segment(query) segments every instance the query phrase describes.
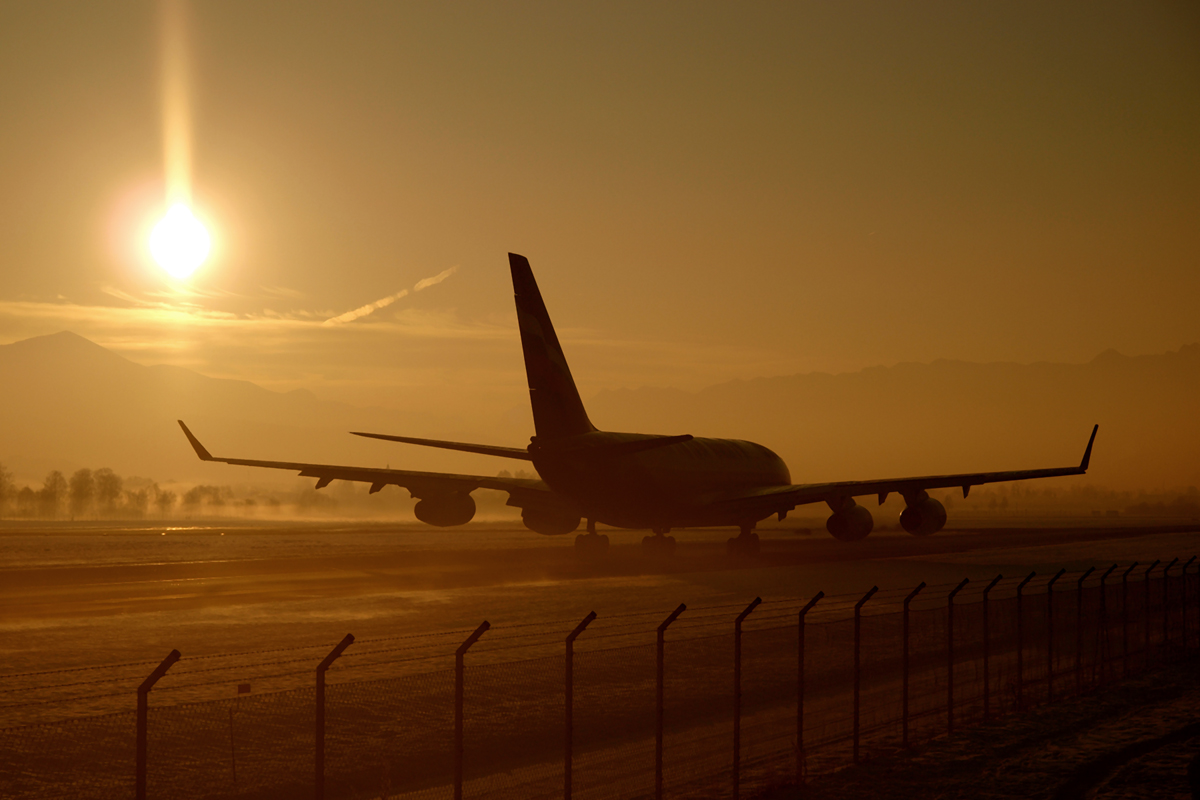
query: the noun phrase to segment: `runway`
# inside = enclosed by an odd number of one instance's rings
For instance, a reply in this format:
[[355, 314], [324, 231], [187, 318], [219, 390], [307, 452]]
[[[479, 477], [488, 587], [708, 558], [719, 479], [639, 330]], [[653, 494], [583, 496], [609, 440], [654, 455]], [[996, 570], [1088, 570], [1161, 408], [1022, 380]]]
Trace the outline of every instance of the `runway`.
[[668, 612], [682, 601], [694, 606], [746, 602], [756, 596], [772, 599], [860, 593], [875, 584], [884, 590], [908, 588], [923, 580], [932, 586], [1029, 573], [1189, 556], [1200, 550], [1200, 525], [1084, 521], [964, 528], [921, 539], [886, 530], [854, 545], [838, 542], [818, 530], [781, 527], [764, 531], [761, 556], [735, 559], [725, 554], [726, 530], [679, 531], [677, 556], [666, 560], [645, 557], [638, 532], [608, 531], [614, 545], [606, 557], [588, 562], [575, 555], [571, 537], [545, 538], [519, 528], [481, 525], [447, 531], [404, 525], [321, 524], [71, 525], [4, 524], [0, 529], [0, 648], [7, 673], [158, 659], [174, 647], [189, 656], [332, 643], [349, 631], [361, 638], [420, 634], [473, 627], [485, 618], [498, 630], [510, 625], [576, 620], [594, 609], [600, 616], [638, 612]]

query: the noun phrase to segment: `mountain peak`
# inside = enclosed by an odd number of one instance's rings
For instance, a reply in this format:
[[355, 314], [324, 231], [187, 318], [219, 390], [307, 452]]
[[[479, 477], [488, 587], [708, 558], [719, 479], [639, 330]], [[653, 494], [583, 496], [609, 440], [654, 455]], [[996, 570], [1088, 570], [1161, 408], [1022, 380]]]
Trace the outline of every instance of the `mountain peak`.
[[1122, 354], [1114, 348], [1109, 348], [1098, 355], [1093, 359], [1091, 363], [1100, 365], [1120, 363], [1128, 360], [1128, 357]]
[[0, 356], [6, 355], [12, 358], [49, 362], [47, 361], [78, 363], [82, 362], [116, 364], [135, 366], [134, 362], [74, 332], [65, 330], [57, 333], [35, 337], [0, 346]]

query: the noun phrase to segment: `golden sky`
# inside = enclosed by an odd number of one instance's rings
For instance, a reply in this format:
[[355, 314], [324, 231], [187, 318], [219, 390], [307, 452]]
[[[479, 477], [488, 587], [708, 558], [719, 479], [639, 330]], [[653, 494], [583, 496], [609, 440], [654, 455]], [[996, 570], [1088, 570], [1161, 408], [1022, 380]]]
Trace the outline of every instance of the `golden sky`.
[[170, 363], [351, 402], [386, 406], [398, 391], [521, 404], [524, 391], [505, 252], [530, 257], [584, 393], [643, 384], [695, 388], [723, 380], [939, 359], [1083, 362], [1111, 347], [1129, 354], [1167, 351], [1200, 338], [1200, 11], [1191, 3], [438, 3], [207, 2], [191, 7], [187, 30], [192, 201], [214, 230], [214, 255], [185, 288], [171, 284], [145, 254], [145, 235], [164, 196], [160, 7], [154, 3], [0, 3], [0, 343], [68, 328], [145, 363]]

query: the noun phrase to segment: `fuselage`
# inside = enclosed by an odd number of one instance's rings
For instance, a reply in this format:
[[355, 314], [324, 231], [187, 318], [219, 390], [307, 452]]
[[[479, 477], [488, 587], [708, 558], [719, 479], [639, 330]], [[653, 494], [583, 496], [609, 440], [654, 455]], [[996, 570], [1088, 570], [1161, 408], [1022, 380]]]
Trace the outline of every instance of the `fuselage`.
[[533, 444], [530, 449], [538, 473], [553, 490], [575, 502], [584, 515], [613, 527], [657, 529], [703, 525], [738, 525], [755, 520], [742, 520], [732, 511], [721, 511], [719, 501], [723, 495], [734, 495], [750, 489], [791, 484], [787, 465], [771, 450], [753, 442], [729, 439], [695, 438], [633, 453], [605, 452], [659, 437], [638, 434], [597, 431]]

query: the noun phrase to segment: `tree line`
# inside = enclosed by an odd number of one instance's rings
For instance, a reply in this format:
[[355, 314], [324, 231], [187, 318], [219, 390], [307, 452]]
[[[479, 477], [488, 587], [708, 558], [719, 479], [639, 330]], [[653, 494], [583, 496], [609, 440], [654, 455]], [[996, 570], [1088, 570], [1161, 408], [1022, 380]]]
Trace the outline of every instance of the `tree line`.
[[231, 486], [196, 485], [186, 490], [171, 491], [146, 478], [124, 478], [109, 468], [77, 470], [69, 476], [58, 470], [50, 471], [39, 486], [18, 486], [11, 473], [0, 463], [0, 518], [75, 520], [167, 518], [254, 516], [261, 513], [280, 514], [286, 506], [303, 516], [348, 513], [390, 513], [396, 511], [396, 504], [412, 505], [397, 492], [388, 498], [368, 496], [366, 487], [339, 486], [324, 492], [315, 491], [307, 481], [293, 490], [263, 487], [245, 487], [237, 494]]
[[0, 517], [85, 520], [92, 519], [141, 519], [153, 514], [165, 518], [174, 512], [195, 513], [203, 511], [244, 511], [257, 503], [253, 499], [236, 500], [230, 487], [196, 485], [180, 495], [144, 479], [124, 479], [109, 468], [77, 470], [68, 477], [59, 470], [50, 470], [39, 489], [28, 485], [18, 488], [11, 472], [0, 463]]
[[161, 489], [156, 483], [140, 481], [134, 486], [127, 486], [125, 480], [109, 468], [76, 470], [69, 478], [58, 470], [50, 470], [39, 489], [28, 485], [18, 489], [11, 473], [0, 464], [0, 515], [33, 518], [62, 519], [89, 519], [111, 517], [143, 517], [154, 510], [164, 516], [176, 507], [178, 498], [175, 492]]

